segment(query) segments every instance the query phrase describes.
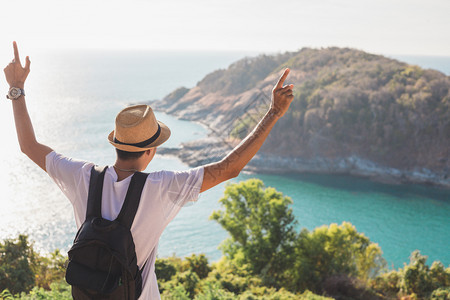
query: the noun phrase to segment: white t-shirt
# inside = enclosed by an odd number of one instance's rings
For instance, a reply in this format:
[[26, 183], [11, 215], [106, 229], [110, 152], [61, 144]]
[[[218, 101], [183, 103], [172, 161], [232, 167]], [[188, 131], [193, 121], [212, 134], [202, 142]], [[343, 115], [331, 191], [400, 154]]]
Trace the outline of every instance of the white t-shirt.
[[[189, 201], [197, 201], [203, 180], [203, 166], [190, 170], [181, 172], [165, 171], [153, 172], [148, 175], [142, 194], [138, 210], [131, 228], [131, 232], [134, 240], [138, 266], [142, 268], [145, 262], [148, 261], [143, 271], [143, 286], [142, 293], [139, 299], [146, 300], [160, 299], [155, 270], [155, 263], [158, 241], [164, 229], [177, 214], [183, 205]], [[46, 168], [47, 172], [71, 202], [73, 206], [77, 229], [81, 226], [85, 219], [90, 176], [93, 163], [71, 159], [52, 151], [46, 157]], [[117, 182], [118, 177], [113, 167], [108, 167], [105, 174], [102, 198], [102, 218], [113, 220], [119, 215], [132, 175], [121, 181]]]

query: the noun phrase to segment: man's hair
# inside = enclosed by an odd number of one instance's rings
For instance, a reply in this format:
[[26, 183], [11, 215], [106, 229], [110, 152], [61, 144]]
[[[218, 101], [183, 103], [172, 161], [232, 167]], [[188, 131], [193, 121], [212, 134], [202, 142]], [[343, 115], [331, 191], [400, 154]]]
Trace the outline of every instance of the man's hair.
[[131, 160], [140, 158], [145, 152], [146, 151], [135, 152], [131, 152], [120, 150], [116, 148], [116, 152], [119, 159], [124, 160]]

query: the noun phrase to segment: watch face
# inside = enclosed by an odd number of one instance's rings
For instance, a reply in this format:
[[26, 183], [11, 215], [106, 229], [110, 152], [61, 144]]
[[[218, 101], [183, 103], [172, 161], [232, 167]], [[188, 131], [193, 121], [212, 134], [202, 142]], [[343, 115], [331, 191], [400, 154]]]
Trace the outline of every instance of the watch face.
[[19, 97], [22, 93], [20, 89], [18, 88], [13, 87], [9, 90], [8, 94], [8, 98], [10, 99], [14, 99], [13, 100], [20, 98]]
[[12, 89], [10, 93], [11, 95], [11, 97], [16, 98], [20, 93], [19, 94], [19, 90], [16, 89]]

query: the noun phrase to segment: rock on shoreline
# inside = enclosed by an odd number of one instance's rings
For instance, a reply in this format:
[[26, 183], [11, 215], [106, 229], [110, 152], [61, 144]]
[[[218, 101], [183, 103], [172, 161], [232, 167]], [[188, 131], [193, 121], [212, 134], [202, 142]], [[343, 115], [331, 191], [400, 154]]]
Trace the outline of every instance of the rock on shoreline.
[[[347, 175], [365, 178], [374, 181], [387, 184], [417, 184], [430, 185], [443, 188], [450, 189], [450, 177], [446, 174], [437, 174], [425, 168], [416, 168], [412, 170], [402, 170], [390, 167], [382, 166], [376, 163], [353, 155], [347, 157], [337, 158], [315, 157], [311, 158], [289, 157], [284, 157], [259, 153], [249, 162], [244, 171], [255, 173], [272, 174], [299, 174], [308, 173], [338, 175]], [[220, 160], [232, 149], [229, 145], [225, 145], [220, 139], [214, 138], [208, 138], [183, 144], [181, 148], [166, 148], [162, 147], [158, 149], [158, 154], [178, 157], [184, 163], [192, 167], [196, 167]]]

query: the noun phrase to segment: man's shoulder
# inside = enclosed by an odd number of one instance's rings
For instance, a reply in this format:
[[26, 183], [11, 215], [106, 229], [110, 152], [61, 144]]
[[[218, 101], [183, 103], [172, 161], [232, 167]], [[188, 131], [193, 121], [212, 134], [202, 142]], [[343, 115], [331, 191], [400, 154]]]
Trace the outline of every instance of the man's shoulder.
[[66, 156], [62, 154], [55, 151], [53, 151], [46, 155], [46, 164], [47, 172], [51, 177], [52, 175], [56, 176], [62, 172], [65, 173], [67, 172], [72, 173], [77, 172], [85, 173], [89, 174], [90, 170], [95, 164], [91, 162]]
[[64, 154], [57, 152], [53, 150], [54, 151], [52, 151], [46, 155], [46, 160], [52, 161], [66, 161], [71, 163], [84, 164], [89, 164], [93, 166], [95, 164], [94, 163], [84, 160], [76, 158], [74, 158], [69, 156], [65, 156]]

